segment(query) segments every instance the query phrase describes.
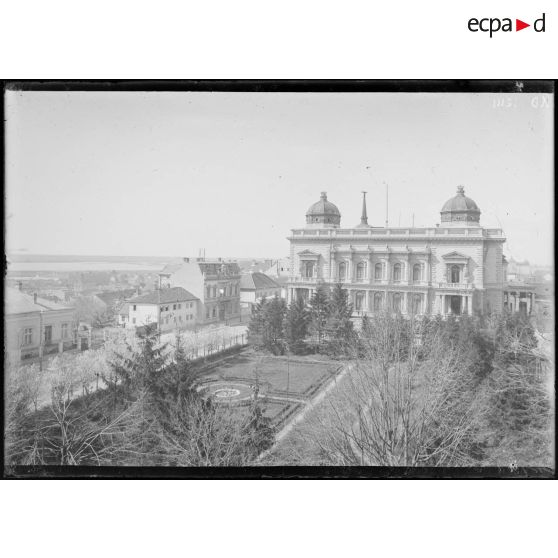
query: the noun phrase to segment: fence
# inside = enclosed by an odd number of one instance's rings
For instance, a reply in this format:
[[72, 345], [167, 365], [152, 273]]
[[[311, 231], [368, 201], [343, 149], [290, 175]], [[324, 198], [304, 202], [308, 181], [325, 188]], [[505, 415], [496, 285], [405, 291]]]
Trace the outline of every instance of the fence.
[[211, 342], [194, 347], [186, 351], [187, 357], [192, 360], [203, 358], [221, 353], [236, 347], [244, 347], [247, 343], [247, 334], [239, 334], [228, 338], [224, 338], [220, 340]]

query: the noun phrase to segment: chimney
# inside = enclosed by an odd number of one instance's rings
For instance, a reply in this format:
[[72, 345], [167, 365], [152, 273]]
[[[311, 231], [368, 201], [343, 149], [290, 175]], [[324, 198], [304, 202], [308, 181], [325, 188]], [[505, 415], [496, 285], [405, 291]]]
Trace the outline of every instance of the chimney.
[[37, 305], [37, 298], [38, 296], [36, 292], [33, 295], [35, 305], [36, 303]]

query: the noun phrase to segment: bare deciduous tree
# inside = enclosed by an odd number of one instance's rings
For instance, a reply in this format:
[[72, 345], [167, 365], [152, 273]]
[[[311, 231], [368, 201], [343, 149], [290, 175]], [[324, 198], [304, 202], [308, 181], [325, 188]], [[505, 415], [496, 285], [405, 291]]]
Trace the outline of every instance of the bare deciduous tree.
[[[295, 451], [314, 449], [314, 464], [406, 466], [429, 465], [435, 466], [464, 464], [468, 461], [467, 452], [462, 450], [471, 432], [477, 427], [484, 408], [482, 390], [475, 388], [457, 349], [450, 349], [437, 333], [427, 336], [421, 335], [419, 322], [406, 321], [384, 313], [370, 320], [368, 335], [354, 351], [355, 358], [337, 389], [328, 394], [320, 406], [315, 409], [295, 435], [305, 443], [292, 444]], [[416, 340], [424, 337], [421, 345]]]

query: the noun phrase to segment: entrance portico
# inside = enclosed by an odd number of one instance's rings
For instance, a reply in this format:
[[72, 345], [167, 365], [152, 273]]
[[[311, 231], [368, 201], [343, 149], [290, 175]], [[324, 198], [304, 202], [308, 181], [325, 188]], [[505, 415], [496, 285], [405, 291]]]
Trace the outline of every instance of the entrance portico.
[[457, 316], [465, 314], [472, 315], [473, 311], [473, 292], [465, 294], [458, 294], [450, 293], [436, 294], [436, 309], [437, 313], [444, 315], [452, 314]]

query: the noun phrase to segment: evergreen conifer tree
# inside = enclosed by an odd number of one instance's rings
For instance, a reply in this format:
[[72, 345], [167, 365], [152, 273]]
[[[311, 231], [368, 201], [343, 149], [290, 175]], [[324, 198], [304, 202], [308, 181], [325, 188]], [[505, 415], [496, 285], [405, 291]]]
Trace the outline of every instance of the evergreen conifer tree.
[[263, 344], [266, 349], [276, 354], [284, 354], [284, 338], [285, 336], [284, 325], [286, 310], [286, 305], [285, 300], [276, 295], [265, 307], [263, 312], [262, 327]]
[[315, 335], [317, 343], [318, 351], [322, 342], [326, 329], [326, 325], [330, 314], [329, 299], [328, 293], [322, 285], [319, 285], [310, 300], [309, 306], [311, 321], [311, 332]]
[[287, 310], [286, 317], [285, 331], [286, 339], [289, 348], [293, 353], [298, 354], [304, 352], [305, 344], [305, 339], [308, 333], [308, 328], [310, 320], [310, 315], [303, 298], [297, 298], [291, 302]]
[[330, 339], [329, 345], [332, 353], [338, 355], [346, 352], [347, 348], [353, 337], [354, 333], [353, 323], [351, 320], [353, 309], [352, 304], [350, 304], [347, 290], [343, 288], [341, 284], [336, 284], [333, 288], [329, 302], [329, 314], [327, 322], [327, 332]]
[[263, 344], [263, 334], [266, 308], [268, 303], [265, 297], [264, 297], [255, 304], [252, 310], [252, 314], [250, 322], [248, 326], [248, 337], [249, 343], [257, 347], [262, 346]]

